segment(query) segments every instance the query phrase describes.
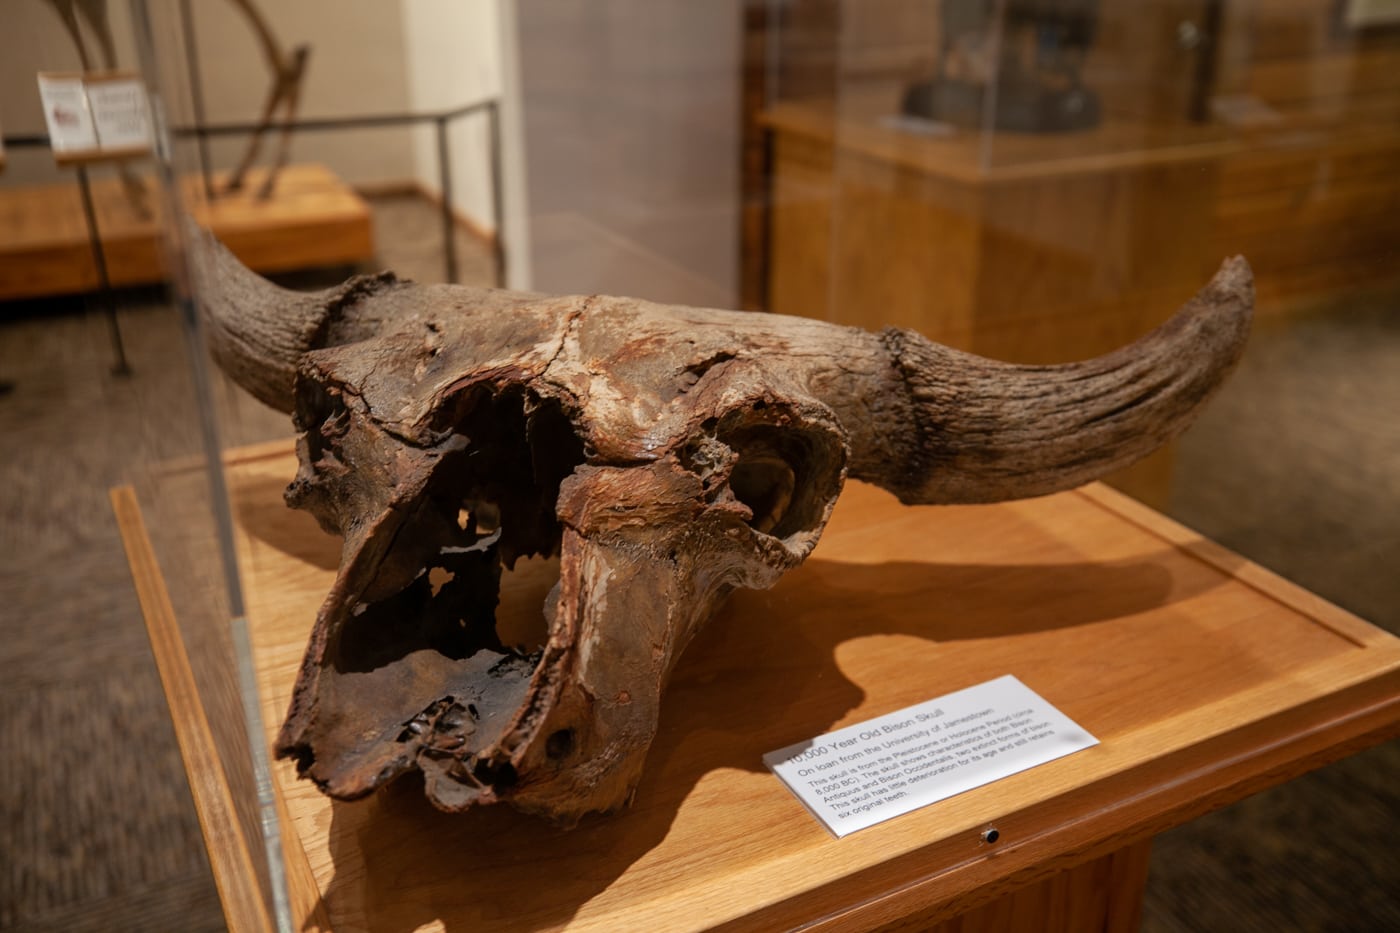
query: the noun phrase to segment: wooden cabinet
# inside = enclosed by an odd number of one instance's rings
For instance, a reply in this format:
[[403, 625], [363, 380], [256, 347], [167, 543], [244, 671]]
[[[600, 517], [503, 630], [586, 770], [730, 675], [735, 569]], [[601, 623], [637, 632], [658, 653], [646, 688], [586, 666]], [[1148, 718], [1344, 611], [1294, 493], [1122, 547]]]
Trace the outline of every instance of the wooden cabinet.
[[1109, 124], [1087, 133], [1048, 137], [995, 138], [992, 153], [983, 152], [982, 135], [959, 131], [946, 138], [929, 138], [871, 122], [839, 124], [825, 106], [781, 105], [769, 113], [775, 156], [771, 252], [770, 310], [868, 327], [905, 326], [960, 349], [1018, 362], [1058, 362], [1092, 356], [1128, 342], [1164, 319], [1206, 282], [1220, 260], [1209, 234], [1222, 157], [1232, 146], [1206, 131], [1154, 146], [1146, 127]]
[[[1222, 159], [1234, 147], [1211, 130], [1176, 131], [1160, 140], [1148, 126], [1108, 123], [1089, 132], [1048, 136], [998, 134], [985, 152], [982, 135], [963, 131], [935, 139], [868, 121], [839, 121], [822, 105], [796, 104], [775, 107], [768, 116], [774, 147], [769, 309], [871, 328], [908, 327], [950, 346], [1013, 362], [1052, 363], [1088, 358], [1127, 344], [1161, 322], [1205, 284], [1223, 257], [1210, 234]], [[1157, 505], [1164, 505], [1170, 478], [1170, 457], [1162, 453], [1114, 478], [1114, 483]]]

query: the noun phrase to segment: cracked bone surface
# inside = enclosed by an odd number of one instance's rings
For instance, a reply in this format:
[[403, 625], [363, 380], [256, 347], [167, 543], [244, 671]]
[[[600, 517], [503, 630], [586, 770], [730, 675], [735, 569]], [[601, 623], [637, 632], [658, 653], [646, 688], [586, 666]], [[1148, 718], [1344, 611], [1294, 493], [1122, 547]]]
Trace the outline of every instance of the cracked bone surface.
[[[1045, 494], [1077, 486], [1137, 460], [1182, 430], [1242, 354], [1254, 301], [1249, 267], [1234, 258], [1164, 325], [1125, 348], [1087, 362], [1049, 366], [1008, 365], [951, 350], [908, 331], [871, 332], [803, 318], [669, 306], [616, 297], [553, 297], [459, 286], [422, 286], [380, 273], [310, 295], [283, 290], [245, 269], [217, 243], [200, 236], [196, 250], [206, 334], [219, 365], [258, 399], [294, 414], [300, 468], [285, 497], [345, 540], [338, 576], [318, 615], [276, 749], [334, 798], [359, 798], [411, 769], [421, 769], [430, 801], [449, 812], [500, 801], [565, 824], [628, 802], [654, 734], [663, 687], [684, 647], [734, 587], [768, 587], [812, 551], [847, 476], [879, 484], [907, 503], [983, 503]], [[498, 605], [502, 573], [519, 575], [533, 605]]]

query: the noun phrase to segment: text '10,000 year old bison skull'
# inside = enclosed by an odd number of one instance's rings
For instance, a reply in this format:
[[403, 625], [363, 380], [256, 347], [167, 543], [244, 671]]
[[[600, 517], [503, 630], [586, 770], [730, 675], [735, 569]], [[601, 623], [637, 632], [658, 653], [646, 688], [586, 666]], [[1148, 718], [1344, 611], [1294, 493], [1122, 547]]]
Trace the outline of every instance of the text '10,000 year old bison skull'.
[[[906, 330], [871, 332], [802, 318], [677, 307], [611, 297], [550, 297], [460, 286], [420, 286], [381, 273], [311, 295], [283, 290], [248, 271], [212, 240], [199, 239], [200, 292], [210, 347], [221, 366], [258, 399], [295, 415], [300, 466], [286, 499], [345, 540], [340, 569], [316, 621], [277, 749], [334, 798], [356, 799], [411, 769], [421, 769], [431, 802], [448, 811], [502, 801], [566, 824], [628, 801], [656, 727], [661, 691], [684, 646], [734, 587], [768, 587], [812, 551], [847, 475], [878, 484], [908, 503], [986, 503], [1072, 488], [1135, 461], [1178, 433], [1237, 361], [1246, 340], [1253, 299], [1249, 266], [1235, 258], [1168, 322], [1130, 346], [1084, 363], [1017, 367], [953, 351]], [[511, 570], [539, 597], [526, 610], [498, 604], [501, 574]]]

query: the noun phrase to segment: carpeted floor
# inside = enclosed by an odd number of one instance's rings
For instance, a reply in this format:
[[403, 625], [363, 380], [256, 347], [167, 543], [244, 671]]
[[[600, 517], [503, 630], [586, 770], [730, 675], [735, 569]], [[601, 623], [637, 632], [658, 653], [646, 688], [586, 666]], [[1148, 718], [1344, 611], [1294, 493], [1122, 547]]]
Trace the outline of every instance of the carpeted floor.
[[[1400, 634], [1400, 294], [1382, 294], [1352, 302], [1345, 308], [1259, 320], [1240, 369], [1181, 443], [1169, 512], [1173, 517], [1395, 634]], [[1278, 787], [1157, 838], [1143, 930], [1152, 933], [1193, 930], [1400, 931], [1400, 744], [1393, 741]]]
[[[79, 300], [31, 306], [0, 320], [0, 379], [14, 384], [0, 399], [0, 537], [0, 749], [0, 930], [222, 930], [221, 913], [167, 712], [106, 493], [153, 457], [181, 455], [164, 428], [193, 419], [175, 316], [152, 296], [126, 296], [120, 321], [135, 371], [128, 379], [110, 375], [106, 322]], [[1238, 377], [1182, 443], [1172, 510], [1174, 516], [1385, 626], [1400, 632], [1400, 456], [1400, 315], [1393, 295], [1339, 312], [1261, 324]], [[1143, 929], [1156, 933], [1183, 931], [1400, 930], [1400, 747], [1392, 742], [1163, 835], [1156, 845]], [[440, 279], [436, 215], [417, 202], [376, 204], [381, 264], [422, 280]], [[464, 239], [464, 281], [488, 281], [489, 255]], [[250, 411], [238, 427], [242, 438], [283, 430], [280, 418]]]
[[162, 929], [174, 917], [188, 930], [221, 929], [220, 912], [169, 718], [106, 493], [141, 456], [136, 399], [166, 364], [150, 344], [180, 341], [171, 312], [135, 309], [122, 315], [138, 372], [131, 380], [112, 378], [102, 319], [56, 308], [41, 317], [7, 321], [0, 332], [0, 376], [15, 385], [0, 401], [0, 491], [4, 559], [0, 564], [0, 744], [0, 928], [37, 931]]
[[[0, 695], [0, 930], [34, 931], [217, 930], [225, 926], [168, 712], [108, 498], [108, 488], [132, 481], [149, 463], [198, 454], [197, 416], [179, 320], [157, 292], [122, 294], [119, 322], [133, 376], [115, 377], [107, 320], [92, 300], [78, 298], [0, 307], [0, 381], [9, 384], [0, 405]], [[437, 212], [417, 198], [384, 198], [374, 201], [379, 267], [425, 281], [442, 280], [441, 223]], [[241, 404], [226, 426], [242, 441], [291, 433], [286, 417], [253, 404]], [[462, 281], [491, 283], [491, 257], [478, 241], [462, 235], [458, 242]]]

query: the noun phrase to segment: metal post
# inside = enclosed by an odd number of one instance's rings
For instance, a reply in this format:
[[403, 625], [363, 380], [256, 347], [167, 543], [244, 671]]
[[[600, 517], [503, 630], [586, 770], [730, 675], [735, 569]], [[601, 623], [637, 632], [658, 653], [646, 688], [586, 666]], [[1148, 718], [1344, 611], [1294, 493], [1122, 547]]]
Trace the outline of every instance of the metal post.
[[112, 370], [114, 374], [122, 376], [131, 375], [131, 370], [126, 355], [118, 321], [115, 298], [111, 286], [103, 247], [99, 233], [97, 218], [92, 198], [86, 165], [78, 165], [77, 170], [80, 192], [86, 220], [92, 254], [98, 278], [99, 290], [108, 319], [115, 360]]
[[495, 282], [498, 287], [506, 287], [505, 225], [504, 217], [501, 139], [499, 104], [493, 100], [487, 110], [489, 130], [489, 153], [492, 201], [492, 211], [495, 225], [493, 251]]
[[[1193, 51], [1195, 55], [1195, 65], [1191, 80], [1188, 117], [1194, 122], [1205, 123], [1210, 121], [1210, 103], [1215, 89], [1214, 85], [1221, 51], [1221, 36], [1223, 12], [1223, 0], [1206, 0], [1201, 12], [1201, 23]], [[1179, 32], [1178, 37], [1184, 46], [1186, 37]]]
[[458, 275], [458, 260], [456, 247], [455, 224], [452, 205], [451, 175], [447, 131], [447, 117], [439, 115], [435, 120], [439, 163], [441, 204], [446, 262], [446, 282], [456, 283]]
[[[199, 68], [196, 34], [189, 0], [181, 0], [180, 8], [185, 50], [186, 66], [191, 93], [191, 101], [195, 126], [202, 129], [206, 124], [202, 82]], [[206, 198], [213, 200], [215, 196], [210, 167], [211, 163], [207, 136], [201, 132], [196, 136], [201, 175]]]

